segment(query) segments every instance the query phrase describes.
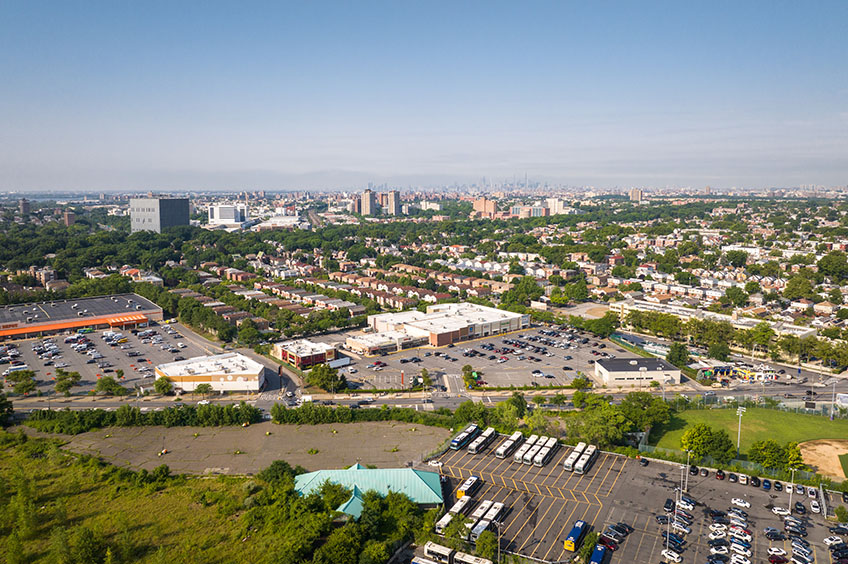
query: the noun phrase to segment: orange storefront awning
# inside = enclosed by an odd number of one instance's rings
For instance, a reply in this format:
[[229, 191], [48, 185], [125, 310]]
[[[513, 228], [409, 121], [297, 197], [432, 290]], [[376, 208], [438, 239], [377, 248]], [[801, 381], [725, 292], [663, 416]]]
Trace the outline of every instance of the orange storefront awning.
[[148, 321], [147, 315], [139, 314], [129, 314], [98, 318], [85, 318], [69, 320], [62, 322], [37, 325], [33, 324], [23, 326], [5, 330], [0, 330], [0, 337], [3, 337], [44, 332], [60, 331], [65, 330], [100, 325], [105, 325], [116, 326], [135, 323], [142, 323]]

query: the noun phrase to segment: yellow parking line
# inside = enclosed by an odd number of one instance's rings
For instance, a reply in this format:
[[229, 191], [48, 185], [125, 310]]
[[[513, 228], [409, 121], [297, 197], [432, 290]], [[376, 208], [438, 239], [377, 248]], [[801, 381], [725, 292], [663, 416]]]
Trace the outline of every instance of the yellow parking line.
[[[548, 508], [544, 514], [541, 519], [537, 519], [537, 523], [530, 532], [527, 538], [522, 545], [518, 548], [516, 552], [520, 552], [527, 544], [533, 536], [540, 523], [544, 521], [545, 517], [554, 505], [554, 502], [551, 502]], [[538, 505], [537, 510], [538, 512]]]
[[594, 527], [597, 520], [600, 515], [600, 514], [603, 509], [603, 504], [599, 504], [597, 511], [594, 518], [592, 519], [591, 523], [592, 527]]
[[628, 461], [627, 459], [624, 459], [624, 462], [618, 472], [612, 485], [609, 489], [605, 495], [605, 497], [610, 495], [622, 473]]
[[[563, 501], [563, 505], [554, 518], [552, 518], [549, 526], [545, 532], [540, 538], [540, 540], [545, 538], [550, 531], [553, 526], [562, 512], [568, 504]], [[556, 546], [556, 540], [551, 547]], [[534, 550], [531, 554], [532, 557], [536, 551]], [[550, 552], [550, 549], [547, 551]]]
[[[531, 516], [538, 511], [538, 503], [528, 517], [523, 519], [519, 528], [515, 533], [510, 535], [509, 530], [513, 523], [518, 522], [514, 520], [511, 524], [507, 526], [507, 527], [502, 536], [505, 537], [515, 538], [518, 534], [529, 521]], [[519, 511], [515, 518], [517, 519], [520, 514]]]
[[595, 493], [599, 492], [606, 480], [610, 473], [614, 467], [617, 461], [617, 457], [613, 457], [613, 460], [608, 469], [604, 477], [598, 485], [595, 491]]
[[501, 466], [505, 463], [507, 463], [511, 461], [511, 456], [510, 456], [501, 460], [501, 462], [493, 469], [493, 473], [499, 471]]
[[[541, 560], [548, 561], [548, 557], [551, 551], [555, 549], [559, 544], [561, 550], [565, 547], [560, 540], [557, 540], [544, 556]], [[565, 519], [566, 527], [565, 531], [568, 531], [569, 523], [571, 522], [571, 518], [579, 506], [580, 505], [574, 502], [570, 515]]]

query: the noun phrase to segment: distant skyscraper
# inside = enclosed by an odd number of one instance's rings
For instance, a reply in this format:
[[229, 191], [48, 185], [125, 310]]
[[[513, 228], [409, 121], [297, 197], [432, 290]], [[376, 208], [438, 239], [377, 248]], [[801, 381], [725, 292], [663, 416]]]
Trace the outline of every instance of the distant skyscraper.
[[248, 208], [247, 204], [226, 204], [210, 206], [208, 210], [208, 223], [211, 225], [239, 225], [248, 221]]
[[493, 218], [497, 212], [497, 202], [483, 197], [474, 200], [473, 207], [474, 212], [481, 217], [489, 218]]
[[388, 192], [387, 209], [387, 213], [390, 215], [394, 215], [396, 216], [401, 214], [400, 203], [400, 196], [398, 190], [392, 190]]
[[366, 189], [362, 194], [361, 213], [362, 215], [367, 216], [375, 215], [377, 206], [374, 192], [370, 189]]
[[30, 202], [25, 198], [21, 198], [19, 201], [19, 213], [22, 215], [29, 215], [31, 210], [30, 206]]
[[75, 213], [71, 211], [65, 211], [63, 214], [63, 222], [65, 226], [70, 226], [74, 224], [76, 219]]
[[131, 198], [130, 203], [131, 229], [133, 233], [140, 231], [153, 231], [160, 234], [163, 229], [174, 226], [189, 225], [189, 200], [185, 198]]
[[711, 195], [711, 188], [710, 186], [706, 186], [704, 189], [704, 194], [707, 195]]
[[629, 197], [630, 201], [640, 203], [643, 198], [643, 193], [641, 189], [637, 188], [633, 188], [630, 190]]

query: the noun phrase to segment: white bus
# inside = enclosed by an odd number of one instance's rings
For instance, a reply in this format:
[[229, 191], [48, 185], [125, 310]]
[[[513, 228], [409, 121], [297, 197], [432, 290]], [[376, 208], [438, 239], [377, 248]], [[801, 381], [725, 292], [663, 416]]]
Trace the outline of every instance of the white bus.
[[500, 517], [504, 509], [504, 503], [500, 502], [495, 502], [484, 516], [483, 519], [490, 522], [497, 521]]
[[545, 446], [546, 447], [541, 448], [535, 456], [533, 460], [533, 465], [538, 467], [542, 467], [548, 463], [553, 455], [553, 451], [549, 447]]
[[512, 454], [512, 453], [520, 444], [523, 437], [522, 432], [518, 431], [510, 435], [509, 439], [502, 444], [496, 449], [495, 456], [500, 459], [503, 459]]
[[538, 440], [539, 436], [534, 434], [527, 439], [526, 444], [528, 444], [531, 446], [535, 445]]
[[[448, 512], [443, 517], [439, 519], [435, 525], [435, 532], [438, 534], [443, 534], [455, 516], [455, 514]], [[469, 498], [462, 498], [465, 499], [471, 499]]]
[[475, 544], [477, 540], [482, 533], [489, 529], [491, 523], [489, 520], [483, 519], [476, 524], [472, 529], [470, 533], [469, 540]]
[[448, 511], [448, 513], [453, 514], [466, 514], [470, 507], [473, 502], [473, 497], [470, 495], [465, 495], [456, 502]]
[[483, 451], [494, 439], [498, 435], [493, 427], [489, 427], [479, 436], [471, 442], [468, 448], [468, 452], [471, 454], [476, 454]]
[[563, 464], [564, 469], [567, 471], [574, 471], [574, 466], [580, 458], [586, 446], [585, 442], [580, 442], [569, 455], [568, 455]]
[[589, 470], [598, 455], [598, 451], [596, 445], [589, 445], [581, 456], [577, 463], [575, 464], [574, 471], [577, 474], [583, 474]]
[[482, 484], [482, 480], [476, 476], [470, 476], [457, 490], [456, 494], [457, 500], [458, 500], [466, 496], [472, 496], [480, 486]]
[[525, 455], [532, 446], [528, 441], [523, 444], [515, 453], [513, 457], [513, 462], [522, 463]]
[[468, 522], [465, 525], [467, 529], [467, 532], [464, 538], [469, 538], [472, 531], [476, 524], [483, 519], [493, 504], [493, 501], [489, 500], [484, 500], [475, 510], [471, 515]]
[[486, 559], [461, 552], [457, 552], [454, 556], [453, 564], [493, 564], [491, 560]]
[[537, 444], [530, 448], [525, 454], [522, 460], [523, 464], [530, 465], [532, 464], [535, 457], [541, 449], [542, 447]]
[[424, 550], [425, 556], [441, 564], [452, 564], [455, 551], [447, 547], [442, 546], [432, 542], [432, 541], [425, 542]]

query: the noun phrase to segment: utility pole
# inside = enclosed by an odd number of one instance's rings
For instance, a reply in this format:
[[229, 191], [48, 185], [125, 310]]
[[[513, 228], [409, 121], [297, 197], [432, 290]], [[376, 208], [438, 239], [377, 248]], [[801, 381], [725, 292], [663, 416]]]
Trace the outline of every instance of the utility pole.
[[498, 521], [492, 521], [492, 524], [496, 526], [498, 536], [497, 539], [497, 557], [496, 564], [500, 564], [501, 540], [501, 527], [502, 523]]
[[737, 412], [737, 416], [739, 417], [738, 424], [737, 450], [737, 459], [739, 456], [741, 440], [741, 424], [742, 416], [746, 411], [746, 407], [738, 407]]
[[793, 510], [792, 501], [792, 497], [795, 489], [794, 482], [794, 476], [796, 469], [794, 468], [790, 468], [792, 474], [791, 479], [790, 491], [789, 504], [789, 508], [790, 514]]

